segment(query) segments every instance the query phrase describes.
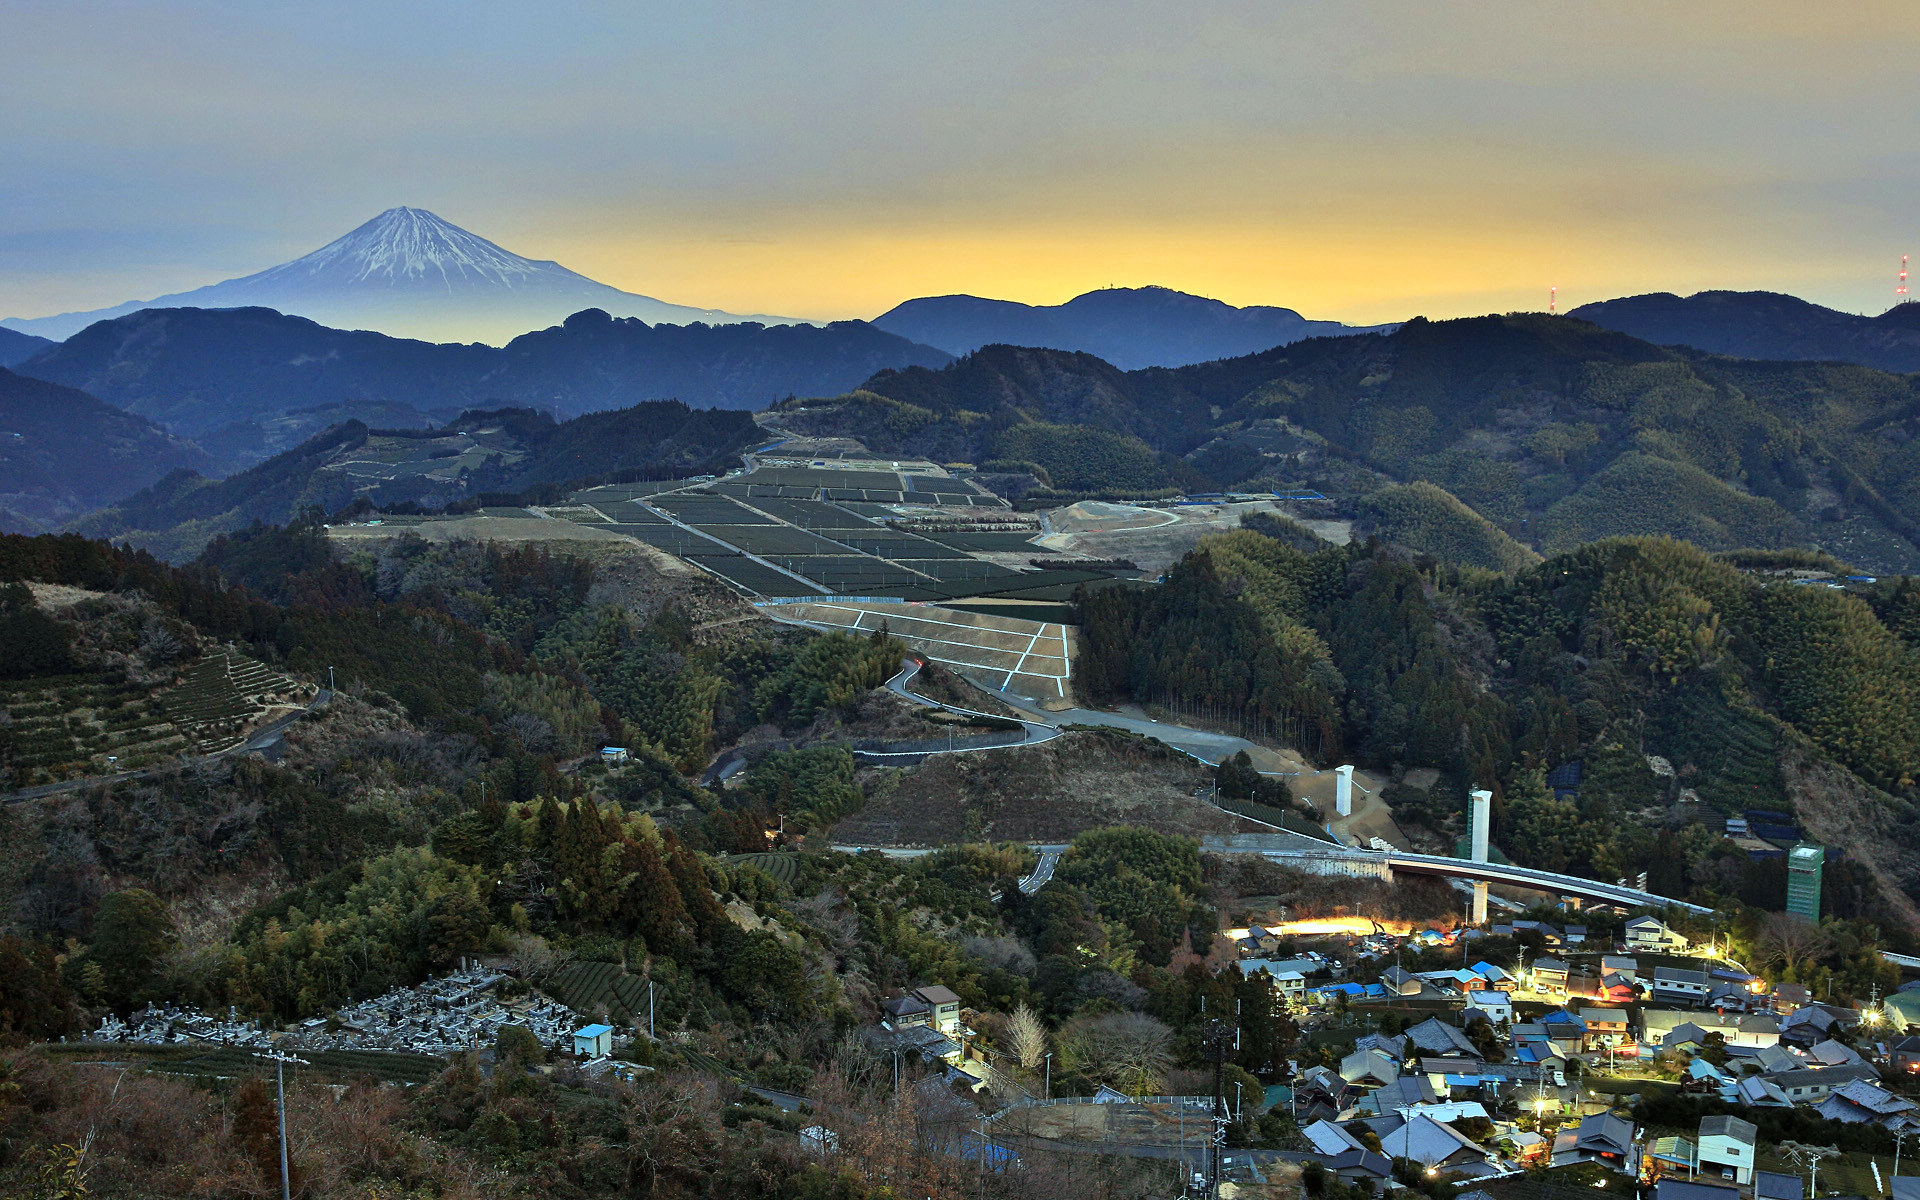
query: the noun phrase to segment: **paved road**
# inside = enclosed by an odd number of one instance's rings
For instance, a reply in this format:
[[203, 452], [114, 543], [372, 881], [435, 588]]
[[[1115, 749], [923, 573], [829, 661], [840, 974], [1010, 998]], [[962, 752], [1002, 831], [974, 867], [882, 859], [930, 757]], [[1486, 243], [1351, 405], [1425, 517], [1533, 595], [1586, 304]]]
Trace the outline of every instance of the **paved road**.
[[8, 793], [0, 803], [14, 805], [76, 791], [95, 785], [108, 785], [135, 780], [174, 770], [193, 761], [208, 761], [262, 750], [277, 741], [286, 728], [300, 718], [325, 706], [333, 696], [332, 690], [321, 689], [306, 707], [276, 719], [257, 730], [244, 742], [202, 757], [173, 759], [139, 769], [36, 786]]
[[1033, 895], [1049, 881], [1065, 847], [1061, 846], [1044, 846], [1035, 848], [1040, 852], [1034, 869], [1031, 874], [1018, 882], [1019, 890], [1026, 895]]
[[[932, 700], [910, 690], [907, 685], [917, 676], [923, 665], [919, 660], [907, 658], [900, 671], [886, 683], [887, 689], [916, 705], [998, 720], [1011, 719], [999, 715], [961, 707]], [[1027, 735], [1022, 742], [1007, 742], [1005, 746], [975, 747], [972, 750], [993, 749], [1041, 743], [1060, 736], [1060, 730], [1055, 723], [1040, 720], [1012, 719], [1019, 720]], [[1002, 692], [1002, 698], [1011, 699]]]
[[1151, 719], [1076, 707], [1058, 711], [1045, 710], [1030, 700], [1002, 691], [997, 698], [1026, 713], [1036, 722], [1059, 728], [1068, 725], [1100, 726], [1131, 731], [1153, 737], [1210, 765], [1215, 765], [1242, 750], [1253, 751], [1264, 749], [1255, 743], [1239, 737], [1199, 730]]

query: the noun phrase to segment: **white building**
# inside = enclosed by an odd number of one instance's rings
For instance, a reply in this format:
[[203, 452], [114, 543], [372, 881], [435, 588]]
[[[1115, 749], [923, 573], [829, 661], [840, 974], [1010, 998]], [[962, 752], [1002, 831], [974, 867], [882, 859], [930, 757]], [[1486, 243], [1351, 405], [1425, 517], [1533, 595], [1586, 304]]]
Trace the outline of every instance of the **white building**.
[[1703, 1173], [1717, 1171], [1722, 1177], [1744, 1186], [1752, 1180], [1757, 1142], [1757, 1126], [1734, 1116], [1704, 1116], [1700, 1121], [1697, 1148], [1699, 1168]]
[[1653, 916], [1641, 916], [1629, 921], [1625, 927], [1625, 941], [1629, 950], [1639, 952], [1674, 952], [1685, 951], [1690, 945], [1686, 937], [1670, 929]]
[[1484, 1013], [1489, 1020], [1497, 1025], [1501, 1024], [1512, 1025], [1514, 1013], [1512, 1000], [1509, 994], [1497, 991], [1472, 991], [1467, 994], [1467, 1009]]
[[602, 1058], [610, 1055], [612, 1049], [613, 1027], [603, 1024], [592, 1024], [575, 1031], [572, 1038], [574, 1055], [586, 1058]]

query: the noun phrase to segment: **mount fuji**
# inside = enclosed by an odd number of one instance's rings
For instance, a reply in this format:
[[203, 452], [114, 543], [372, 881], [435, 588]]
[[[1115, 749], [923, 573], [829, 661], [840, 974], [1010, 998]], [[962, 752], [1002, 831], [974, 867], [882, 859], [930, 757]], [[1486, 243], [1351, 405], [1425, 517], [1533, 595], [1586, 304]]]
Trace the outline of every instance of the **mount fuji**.
[[651, 324], [728, 323], [807, 324], [795, 318], [734, 315], [718, 310], [676, 305], [600, 283], [552, 262], [525, 258], [422, 209], [402, 207], [387, 210], [350, 233], [302, 257], [258, 273], [179, 293], [94, 311], [0, 321], [0, 327], [61, 340], [96, 322], [151, 308], [270, 308], [339, 328], [369, 329], [395, 336], [501, 344], [518, 334], [555, 325], [574, 312], [595, 307], [617, 317], [636, 317]]

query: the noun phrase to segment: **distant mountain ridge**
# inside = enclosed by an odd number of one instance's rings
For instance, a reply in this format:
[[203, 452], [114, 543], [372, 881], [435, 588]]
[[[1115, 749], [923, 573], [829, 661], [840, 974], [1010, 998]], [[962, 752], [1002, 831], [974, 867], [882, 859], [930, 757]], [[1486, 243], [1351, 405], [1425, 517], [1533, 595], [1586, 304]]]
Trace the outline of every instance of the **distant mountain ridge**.
[[1394, 493], [1391, 506], [1364, 503], [1392, 483], [1427, 483], [1458, 499], [1507, 537], [1546, 555], [1611, 535], [1663, 535], [1687, 539], [1709, 550], [1814, 548], [1878, 574], [1920, 573], [1920, 376], [1824, 362], [1758, 361], [1661, 346], [1575, 318], [1511, 314], [1440, 322], [1412, 319], [1388, 335], [1316, 338], [1230, 360], [1126, 372], [1085, 353], [990, 345], [942, 369], [909, 368], [881, 373], [847, 396], [781, 406], [776, 422], [798, 434], [862, 436], [876, 452], [976, 463], [1035, 505], [1204, 491], [1298, 491], [1330, 497], [1323, 515], [1359, 518], [1401, 540], [1478, 566], [1513, 558], [1511, 549], [1420, 488]]
[[945, 365], [951, 356], [855, 321], [826, 325], [654, 325], [592, 309], [575, 313], [559, 326], [522, 335], [501, 349], [477, 344], [437, 344], [337, 329], [263, 308], [217, 309], [151, 309], [94, 325], [20, 365], [22, 373], [76, 387], [198, 439], [237, 466], [256, 461], [316, 432], [312, 423], [284, 419], [303, 410], [346, 404], [381, 407], [362, 416], [389, 425], [435, 423], [400, 419], [405, 409], [442, 419], [467, 407], [523, 406], [553, 411], [563, 418], [673, 398], [701, 408], [758, 409], [789, 395], [837, 395], [884, 368]]
[[0, 367], [0, 532], [41, 532], [135, 490], [148, 486], [173, 470], [208, 470], [211, 458], [196, 444], [167, 432], [145, 418], [126, 413], [80, 391], [20, 375]]
[[47, 349], [56, 343], [48, 339], [0, 327], [0, 368], [9, 368]]
[[1842, 312], [1784, 294], [1769, 292], [1704, 291], [1684, 298], [1671, 293], [1655, 293], [1586, 304], [1568, 314], [1660, 345], [1684, 345], [1711, 353], [1756, 359], [1802, 361], [1843, 361], [1904, 373], [1920, 371], [1920, 305], [1901, 304], [1875, 318]]
[[1160, 287], [1098, 289], [1052, 307], [961, 295], [919, 298], [905, 302], [872, 321], [876, 327], [959, 356], [992, 344], [1087, 352], [1127, 371], [1152, 366], [1179, 366], [1254, 353], [1310, 337], [1382, 332], [1394, 326], [1353, 327], [1338, 322], [1309, 320], [1292, 309], [1264, 306], [1237, 308], [1220, 301]]
[[766, 324], [794, 323], [794, 318], [757, 315], [745, 318], [718, 310], [673, 304], [605, 285], [550, 261], [525, 258], [421, 208], [392, 208], [318, 250], [267, 270], [188, 291], [96, 310], [36, 318], [9, 318], [0, 324], [20, 332], [63, 340], [91, 324], [147, 309], [189, 307], [212, 308], [266, 307], [330, 325], [433, 340], [484, 341], [497, 344], [591, 306], [652, 323], [728, 323], [751, 320]]

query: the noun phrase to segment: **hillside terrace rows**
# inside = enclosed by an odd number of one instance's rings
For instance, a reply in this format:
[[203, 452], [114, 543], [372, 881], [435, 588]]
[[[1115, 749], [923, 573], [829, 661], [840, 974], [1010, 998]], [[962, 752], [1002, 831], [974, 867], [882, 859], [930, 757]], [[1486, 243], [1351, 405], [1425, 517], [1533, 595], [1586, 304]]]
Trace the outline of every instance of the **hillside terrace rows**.
[[117, 767], [134, 767], [187, 749], [190, 741], [169, 719], [152, 688], [133, 683], [107, 683], [92, 675], [37, 678], [0, 684], [0, 711], [7, 713], [3, 744], [18, 787], [106, 769], [108, 756], [118, 758]]
[[226, 749], [243, 741], [249, 728], [275, 705], [299, 704], [301, 685], [246, 656], [225, 650], [205, 655], [184, 673], [180, 684], [161, 695], [160, 703], [170, 721], [204, 754]]

